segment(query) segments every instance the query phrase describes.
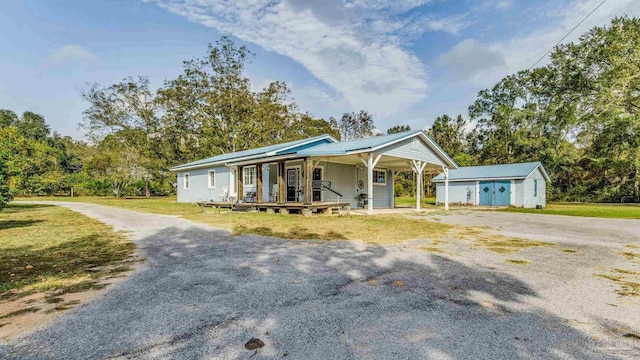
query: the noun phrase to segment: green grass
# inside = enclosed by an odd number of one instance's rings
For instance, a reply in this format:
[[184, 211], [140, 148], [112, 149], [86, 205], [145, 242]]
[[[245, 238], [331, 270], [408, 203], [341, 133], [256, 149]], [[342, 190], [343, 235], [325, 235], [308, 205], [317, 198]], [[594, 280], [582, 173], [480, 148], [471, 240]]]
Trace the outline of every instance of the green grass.
[[[396, 197], [395, 200], [395, 204], [396, 206], [400, 206], [415, 207], [416, 205], [416, 197]], [[436, 201], [436, 197], [428, 197], [420, 200], [423, 206], [435, 206]]]
[[437, 239], [448, 233], [455, 226], [419, 219], [409, 219], [401, 215], [349, 216], [315, 216], [305, 217], [298, 215], [289, 215], [262, 213], [241, 213], [219, 212], [215, 209], [201, 209], [197, 205], [176, 202], [175, 197], [122, 199], [99, 197], [79, 197], [75, 198], [30, 198], [36, 200], [79, 201], [87, 202], [152, 213], [180, 216], [184, 218], [230, 230], [234, 235], [253, 234], [289, 239], [353, 240], [383, 245], [396, 244], [405, 240], [422, 238]]
[[525, 266], [527, 266], [531, 264], [531, 262], [527, 260], [515, 259], [509, 259], [505, 261], [516, 265]]
[[555, 215], [562, 215], [588, 217], [609, 218], [632, 219], [640, 219], [640, 204], [615, 204], [593, 203], [548, 203], [544, 209], [528, 209], [511, 207], [499, 210], [500, 211], [526, 213], [548, 214]]
[[102, 223], [65, 208], [52, 206], [11, 203], [0, 212], [0, 298], [12, 298], [55, 289], [56, 293], [75, 292], [99, 288], [97, 280], [110, 273], [116, 267], [128, 261], [135, 249], [135, 245], [123, 236]]

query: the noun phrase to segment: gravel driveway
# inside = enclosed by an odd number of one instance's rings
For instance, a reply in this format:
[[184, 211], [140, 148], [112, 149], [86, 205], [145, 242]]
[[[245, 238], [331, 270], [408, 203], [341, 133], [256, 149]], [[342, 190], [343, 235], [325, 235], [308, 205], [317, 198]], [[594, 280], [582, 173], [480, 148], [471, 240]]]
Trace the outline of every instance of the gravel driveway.
[[[630, 222], [632, 238], [619, 238], [616, 231], [604, 231], [594, 238], [572, 227], [565, 240], [553, 239], [560, 246], [576, 246], [581, 252], [572, 255], [555, 248], [528, 249], [516, 255], [530, 258], [533, 265], [524, 267], [506, 263], [505, 255], [474, 248], [464, 241], [450, 243], [452, 256], [417, 250], [420, 240], [402, 246], [384, 247], [344, 241], [294, 241], [254, 236], [233, 237], [224, 231], [175, 217], [147, 214], [90, 204], [59, 203], [131, 234], [147, 261], [142, 269], [95, 301], [70, 311], [50, 326], [0, 348], [0, 358], [86, 359], [90, 358], [241, 359], [370, 359], [408, 359], [621, 358], [639, 356], [640, 341], [623, 334], [639, 332], [640, 307], [635, 299], [619, 299], [608, 282], [590, 276], [596, 266], [624, 266], [626, 260], [612, 251], [639, 240], [640, 222]], [[484, 213], [444, 216], [441, 221], [464, 221], [464, 216], [488, 226]], [[255, 337], [267, 344], [255, 353], [244, 348], [244, 343]], [[497, 226], [517, 228], [520, 214], [507, 214], [516, 218]]]

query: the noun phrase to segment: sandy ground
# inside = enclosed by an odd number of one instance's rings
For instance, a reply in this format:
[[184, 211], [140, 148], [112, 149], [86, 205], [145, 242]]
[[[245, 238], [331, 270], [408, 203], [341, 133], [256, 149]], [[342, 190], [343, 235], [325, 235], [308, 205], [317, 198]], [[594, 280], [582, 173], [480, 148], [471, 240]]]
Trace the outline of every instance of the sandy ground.
[[[497, 233], [553, 242], [557, 246], [526, 249], [514, 254], [496, 254], [476, 245], [473, 241], [453, 237], [440, 246], [447, 254], [419, 250], [432, 242], [426, 237], [388, 248], [347, 241], [291, 241], [254, 236], [233, 237], [219, 229], [170, 216], [154, 215], [90, 204], [61, 203], [69, 208], [100, 220], [118, 230], [128, 230], [147, 261], [137, 273], [92, 302], [72, 310], [51, 325], [0, 348], [0, 358], [54, 358], [75, 359], [98, 358], [151, 358], [182, 359], [203, 358], [378, 359], [394, 359], [599, 358], [632, 358], [640, 356], [640, 307], [639, 297], [620, 297], [618, 284], [595, 275], [616, 268], [639, 271], [640, 264], [617, 253], [623, 251], [639, 251], [640, 222], [487, 212], [458, 212], [454, 215], [424, 215], [425, 219], [462, 224], [482, 225]], [[245, 349], [243, 344], [255, 336], [266, 344], [256, 352]], [[530, 266], [515, 265], [506, 260], [527, 260]]]

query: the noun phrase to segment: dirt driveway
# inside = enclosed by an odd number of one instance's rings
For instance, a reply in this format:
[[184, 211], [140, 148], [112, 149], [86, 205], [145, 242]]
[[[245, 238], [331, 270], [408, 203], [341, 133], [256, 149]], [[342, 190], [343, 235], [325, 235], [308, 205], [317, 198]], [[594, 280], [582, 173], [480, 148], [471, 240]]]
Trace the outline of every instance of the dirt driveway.
[[[101, 358], [150, 358], [187, 359], [202, 358], [375, 359], [628, 358], [640, 355], [640, 322], [638, 297], [622, 297], [616, 291], [620, 285], [595, 275], [613, 268], [638, 269], [637, 261], [616, 253], [640, 245], [640, 222], [601, 220], [602, 230], [595, 235], [588, 219], [542, 218], [520, 214], [474, 213], [445, 216], [436, 221], [496, 226], [496, 231], [550, 241], [556, 246], [526, 249], [514, 254], [498, 254], [476, 246], [473, 242], [452, 238], [439, 253], [419, 250], [431, 240], [420, 239], [398, 246], [384, 247], [344, 241], [290, 241], [254, 236], [233, 237], [224, 231], [171, 216], [154, 215], [89, 204], [60, 203], [131, 234], [148, 262], [130, 279], [115, 286], [100, 299], [71, 311], [50, 326], [7, 345], [0, 345], [0, 358], [45, 358], [74, 359]], [[257, 353], [244, 349], [244, 343], [255, 336], [266, 344]], [[506, 261], [519, 258], [531, 262], [527, 267]]]

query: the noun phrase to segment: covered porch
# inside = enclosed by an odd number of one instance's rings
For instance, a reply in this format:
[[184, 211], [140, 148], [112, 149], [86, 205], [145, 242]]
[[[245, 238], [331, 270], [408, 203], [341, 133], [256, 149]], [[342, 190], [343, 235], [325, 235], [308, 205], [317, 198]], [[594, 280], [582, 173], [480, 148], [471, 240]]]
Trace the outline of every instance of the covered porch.
[[[237, 203], [230, 202], [236, 210], [244, 208], [259, 211], [280, 213], [321, 214], [349, 213], [351, 209], [366, 209], [367, 214], [374, 214], [374, 209], [394, 209], [395, 190], [394, 192], [395, 176], [402, 171], [410, 171], [416, 175], [416, 201], [415, 210], [421, 211], [422, 180], [424, 171], [441, 172], [448, 173], [448, 167], [420, 159], [414, 159], [381, 152], [367, 152], [363, 153], [337, 156], [321, 156], [293, 157], [261, 162], [256, 161], [231, 164], [236, 170]], [[246, 179], [253, 176], [255, 183]], [[448, 210], [448, 201], [443, 207]], [[213, 204], [218, 207], [225, 204]]]

